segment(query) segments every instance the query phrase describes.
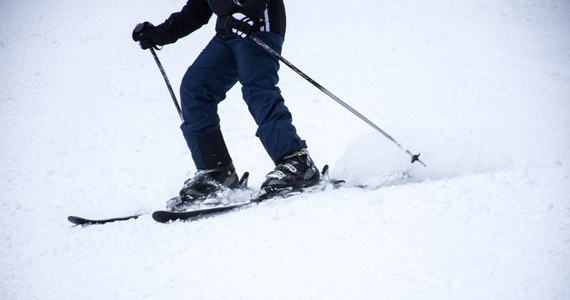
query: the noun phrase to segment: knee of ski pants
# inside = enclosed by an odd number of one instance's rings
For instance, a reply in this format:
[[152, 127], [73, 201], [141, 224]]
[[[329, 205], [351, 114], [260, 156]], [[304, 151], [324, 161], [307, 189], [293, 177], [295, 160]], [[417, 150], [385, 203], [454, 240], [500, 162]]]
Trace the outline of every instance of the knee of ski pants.
[[[308, 146], [298, 135], [292, 123], [292, 116], [284, 101], [280, 90], [277, 86], [279, 79], [278, 75], [279, 65], [279, 60], [268, 53], [261, 47], [251, 40], [241, 40], [237, 39], [233, 46], [240, 55], [237, 60], [237, 64], [240, 71], [239, 80], [242, 85], [242, 94], [250, 112], [258, 126], [256, 134], [260, 139], [268, 153], [274, 161], [278, 161], [285, 155]], [[284, 38], [275, 33], [266, 32], [253, 33], [280, 54]]]
[[[279, 63], [278, 59], [269, 54], [261, 47], [251, 40], [247, 39], [236, 39], [230, 42], [232, 47], [237, 55], [237, 66], [239, 70], [239, 81], [242, 86], [241, 90], [244, 99], [248, 106], [250, 112], [258, 125], [262, 125], [269, 119], [285, 114], [289, 113], [284, 104], [280, 89], [277, 86], [279, 79], [278, 73], [279, 67]], [[280, 54], [283, 42], [283, 38], [278, 34], [270, 32], [257, 32], [253, 34], [262, 40], [273, 49]]]
[[[216, 127], [219, 126], [220, 120], [217, 111], [218, 100], [214, 99], [212, 95], [208, 93], [205, 87], [197, 81], [191, 79], [189, 80], [184, 80], [181, 89], [181, 100], [183, 123], [183, 131], [190, 131], [195, 134], [211, 131]], [[191, 76], [185, 77], [186, 78], [191, 78]]]
[[213, 128], [219, 126], [219, 118], [217, 112], [217, 105], [226, 98], [226, 94], [236, 83], [238, 79], [238, 74], [233, 55], [225, 43], [220, 38], [213, 38], [188, 69], [183, 77], [180, 90], [183, 118], [196, 133], [210, 132]]

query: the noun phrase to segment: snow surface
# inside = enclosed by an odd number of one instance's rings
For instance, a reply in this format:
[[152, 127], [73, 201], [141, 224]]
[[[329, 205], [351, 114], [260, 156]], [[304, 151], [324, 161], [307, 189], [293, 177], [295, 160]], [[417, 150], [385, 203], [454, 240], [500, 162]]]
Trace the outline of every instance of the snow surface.
[[[148, 216], [102, 226], [72, 227], [66, 216], [109, 217], [162, 208], [166, 200], [177, 193], [183, 181], [195, 171], [178, 126], [179, 121], [159, 72], [149, 52], [140, 50], [130, 37], [134, 25], [146, 19], [157, 24], [184, 5], [184, 1], [139, 1], [129, 0], [75, 1], [3, 0], [0, 4], [0, 207], [0, 299], [205, 299], [570, 299], [570, 2], [561, 0], [387, 1], [383, 0], [343, 1], [286, 1], [289, 26], [283, 56], [373, 121], [413, 152], [420, 152], [428, 168], [410, 164], [408, 155], [283, 65], [280, 84], [299, 131], [319, 165], [331, 164], [331, 176], [348, 179], [350, 185], [367, 183], [371, 190], [348, 188], [269, 202], [239, 212], [189, 223], [158, 224]], [[224, 133], [238, 171], [251, 171], [251, 186], [259, 186], [273, 165], [255, 136], [255, 126], [236, 87], [220, 108]], [[213, 20], [205, 28], [158, 53], [176, 90], [186, 69], [213, 34]]]

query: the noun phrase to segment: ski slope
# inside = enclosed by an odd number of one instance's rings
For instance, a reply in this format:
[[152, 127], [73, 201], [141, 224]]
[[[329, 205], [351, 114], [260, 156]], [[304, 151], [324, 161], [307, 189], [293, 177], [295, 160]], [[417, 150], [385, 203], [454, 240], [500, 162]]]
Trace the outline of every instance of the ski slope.
[[[149, 216], [102, 226], [74, 227], [65, 219], [69, 215], [103, 218], [161, 209], [195, 170], [180, 130], [179, 120], [153, 57], [130, 40], [135, 24], [147, 20], [157, 24], [182, 7], [185, 1], [73, 1], [3, 0], [0, 9], [0, 299], [570, 299], [570, 2], [559, 0], [410, 1], [399, 3], [384, 0], [344, 1], [287, 1], [288, 27], [283, 56], [363, 114], [414, 153], [420, 152], [427, 168], [411, 163], [403, 151], [283, 65], [279, 85], [294, 118], [294, 123], [318, 165], [331, 164], [331, 176], [349, 181], [345, 188], [264, 203], [242, 211], [189, 223], [156, 224]], [[220, 108], [222, 128], [238, 172], [250, 171], [250, 186], [259, 186], [273, 166], [255, 135], [255, 127], [236, 85]], [[184, 72], [213, 35], [213, 19], [207, 27], [157, 52], [176, 91]], [[349, 187], [365, 183], [367, 190]]]

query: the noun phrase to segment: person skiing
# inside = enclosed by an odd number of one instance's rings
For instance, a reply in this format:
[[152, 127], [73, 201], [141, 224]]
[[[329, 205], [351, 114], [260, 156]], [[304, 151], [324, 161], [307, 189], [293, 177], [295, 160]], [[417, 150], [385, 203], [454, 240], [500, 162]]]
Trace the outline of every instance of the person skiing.
[[155, 26], [148, 22], [138, 24], [132, 34], [133, 39], [144, 49], [170, 44], [202, 27], [215, 13], [217, 17], [214, 36], [186, 72], [182, 80], [180, 90], [183, 122], [181, 128], [197, 170], [194, 176], [186, 181], [180, 192], [180, 206], [213, 196], [220, 190], [238, 188], [238, 177], [220, 128], [220, 120], [217, 110], [218, 104], [224, 100], [228, 91], [239, 81], [242, 86], [242, 96], [258, 127], [256, 134], [276, 166], [267, 176], [260, 189], [275, 191], [285, 188], [303, 188], [317, 184], [320, 179], [320, 174], [309, 154], [306, 142], [299, 137], [292, 122], [292, 117], [277, 86], [279, 62], [247, 36], [254, 35], [280, 53], [282, 48], [286, 29], [286, 16], [283, 0], [188, 0], [180, 12], [174, 13], [160, 25]]

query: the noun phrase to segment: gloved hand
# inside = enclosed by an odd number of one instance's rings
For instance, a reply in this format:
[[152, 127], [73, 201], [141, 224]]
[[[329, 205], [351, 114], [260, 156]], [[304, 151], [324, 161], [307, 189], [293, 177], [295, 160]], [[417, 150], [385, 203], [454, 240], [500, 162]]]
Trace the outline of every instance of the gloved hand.
[[155, 26], [149, 22], [145, 22], [137, 24], [132, 33], [132, 37], [135, 42], [139, 42], [142, 49], [156, 48], [163, 45], [168, 44], [164, 30], [159, 26]]
[[239, 12], [236, 12], [227, 18], [225, 25], [225, 32], [227, 37], [234, 34], [244, 38], [253, 32], [259, 31], [263, 23], [261, 19], [254, 17], [250, 17]]

